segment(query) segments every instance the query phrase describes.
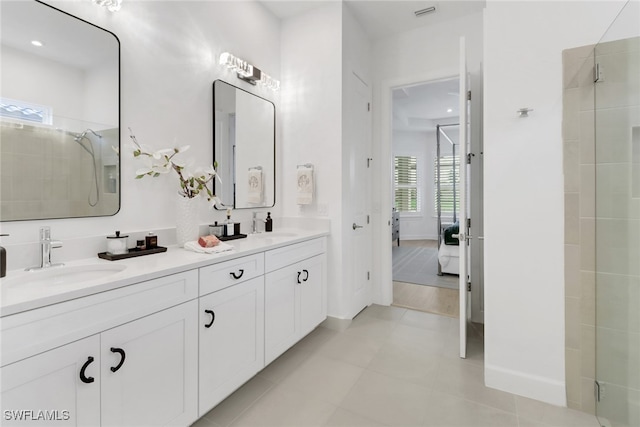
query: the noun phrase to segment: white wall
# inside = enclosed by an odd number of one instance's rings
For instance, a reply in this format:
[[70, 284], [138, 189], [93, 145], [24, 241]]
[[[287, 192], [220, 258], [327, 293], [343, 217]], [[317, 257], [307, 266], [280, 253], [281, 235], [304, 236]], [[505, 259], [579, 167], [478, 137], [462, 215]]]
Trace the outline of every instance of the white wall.
[[[372, 66], [374, 71], [373, 122], [373, 144], [374, 160], [378, 169], [373, 195], [373, 206], [374, 242], [388, 242], [390, 233], [392, 183], [391, 112], [391, 88], [459, 75], [459, 36], [466, 36], [468, 69], [472, 76], [472, 91], [479, 93], [479, 78], [483, 53], [482, 13], [476, 13], [471, 15], [412, 30], [374, 42], [372, 54]], [[381, 304], [390, 304], [392, 299], [391, 282], [391, 245], [380, 244], [380, 248], [374, 252], [374, 301]], [[472, 99], [472, 114], [477, 117], [480, 108], [479, 97]], [[472, 129], [472, 138], [479, 138], [480, 127], [477, 123]]]
[[[218, 1], [212, 2], [193, 1], [125, 1], [120, 12], [112, 13], [89, 2], [51, 1], [52, 5], [115, 33], [121, 42], [121, 84], [122, 200], [120, 212], [113, 217], [13, 222], [2, 222], [2, 232], [12, 234], [2, 239], [3, 246], [8, 247], [8, 269], [36, 264], [38, 253], [37, 239], [39, 225], [51, 225], [53, 237], [63, 241], [65, 245], [54, 253], [56, 260], [65, 260], [80, 253], [87, 257], [94, 256], [95, 251], [74, 251], [74, 242], [85, 237], [111, 235], [116, 229], [128, 232], [175, 228], [175, 203], [178, 180], [172, 175], [159, 178], [135, 180], [135, 170], [141, 166], [129, 153], [128, 127], [133, 128], [139, 142], [163, 149], [176, 143], [192, 145], [185, 158], [192, 158], [195, 166], [205, 167], [212, 162], [212, 82], [219, 78], [273, 101], [279, 109], [279, 94], [264, 88], [252, 86], [237, 79], [236, 75], [217, 65], [219, 54], [228, 51], [254, 64], [275, 78], [282, 79], [280, 71], [280, 22], [257, 2]], [[200, 217], [202, 225], [224, 219], [224, 211], [211, 211], [203, 199]], [[243, 230], [247, 228], [252, 211], [238, 211], [233, 214], [234, 219], [244, 221]], [[28, 243], [32, 251], [12, 251], [10, 245]], [[278, 198], [276, 207], [271, 209], [273, 218], [282, 215]], [[283, 193], [278, 187], [277, 198]]]
[[[488, 386], [560, 405], [565, 405], [563, 218], [563, 184], [561, 127], [562, 115], [562, 49], [596, 43], [622, 6], [619, 1], [599, 2], [548, 1], [512, 2], [489, 0], [487, 4], [484, 37], [484, 118], [485, 318], [485, 381]], [[515, 113], [521, 106], [535, 109], [528, 119], [519, 119]]]
[[[342, 136], [342, 5], [338, 2], [329, 2], [324, 6], [283, 21], [281, 42], [283, 83], [281, 92], [283, 132], [279, 146], [282, 153], [281, 171], [283, 215], [295, 217], [328, 217], [331, 221], [331, 234], [328, 241], [328, 314], [339, 318], [342, 314], [343, 252], [342, 243], [342, 175], [341, 168]], [[313, 163], [315, 186], [314, 202], [310, 205], [296, 205], [296, 165]]]
[[[85, 118], [85, 81], [87, 74], [84, 70], [9, 47], [2, 46], [2, 69], [1, 78], [2, 96], [16, 100], [34, 103], [40, 105], [50, 107], [55, 115], [54, 125], [64, 127], [63, 121], [71, 118], [76, 119]], [[83, 131], [74, 127], [74, 131]], [[48, 70], [44, 74], [42, 70]]]

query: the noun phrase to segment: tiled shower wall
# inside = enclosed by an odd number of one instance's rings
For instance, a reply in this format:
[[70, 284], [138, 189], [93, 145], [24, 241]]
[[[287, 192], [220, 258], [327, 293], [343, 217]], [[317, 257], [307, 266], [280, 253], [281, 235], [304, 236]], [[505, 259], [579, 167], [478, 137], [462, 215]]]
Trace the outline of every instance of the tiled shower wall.
[[[100, 131], [104, 138], [99, 142], [94, 138], [93, 144], [97, 161], [98, 187], [101, 202], [92, 208], [88, 202], [89, 193], [93, 194], [91, 202], [95, 202], [95, 189], [92, 158], [73, 140], [73, 136], [52, 129], [29, 126], [17, 126], [3, 123], [0, 127], [1, 196], [0, 217], [6, 219], [73, 217], [92, 215], [110, 215], [117, 211], [119, 200], [117, 193], [112, 193], [106, 182], [110, 171], [117, 175], [117, 163], [115, 154], [109, 147], [113, 140], [117, 140], [117, 130]], [[104, 165], [102, 159], [108, 159], [113, 166]]]
[[[621, 425], [639, 425], [640, 420], [631, 419], [638, 411], [627, 406], [639, 405], [640, 383], [640, 317], [638, 306], [640, 299], [640, 196], [636, 191], [640, 186], [640, 141], [636, 141], [640, 132], [640, 37], [598, 44], [594, 52], [594, 45], [563, 51], [564, 87], [563, 137], [564, 143], [565, 206], [565, 280], [566, 376], [568, 406], [595, 414], [594, 381], [598, 359], [598, 381], [606, 386], [606, 396], [599, 404], [599, 413], [609, 416], [617, 413]], [[599, 63], [603, 73], [599, 82], [594, 84], [594, 62]]]

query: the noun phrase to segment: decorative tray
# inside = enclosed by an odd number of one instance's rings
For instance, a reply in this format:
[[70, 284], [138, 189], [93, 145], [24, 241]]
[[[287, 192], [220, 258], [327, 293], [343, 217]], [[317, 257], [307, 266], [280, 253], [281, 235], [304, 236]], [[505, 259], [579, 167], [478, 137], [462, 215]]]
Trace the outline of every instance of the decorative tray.
[[166, 252], [168, 248], [159, 246], [151, 249], [146, 249], [130, 248], [128, 253], [124, 254], [112, 254], [105, 252], [98, 253], [98, 257], [104, 259], [108, 260], [113, 261], [135, 257], [153, 254], [157, 253]]
[[235, 234], [237, 235], [227, 236], [222, 236], [217, 238], [221, 241], [235, 240], [236, 239], [246, 238], [248, 236], [245, 234]]

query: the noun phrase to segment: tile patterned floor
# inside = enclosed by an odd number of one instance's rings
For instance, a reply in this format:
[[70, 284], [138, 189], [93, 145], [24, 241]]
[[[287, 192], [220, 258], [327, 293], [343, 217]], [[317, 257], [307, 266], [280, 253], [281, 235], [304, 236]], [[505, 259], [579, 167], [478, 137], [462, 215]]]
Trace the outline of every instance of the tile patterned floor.
[[322, 327], [318, 328], [275, 361], [223, 402], [195, 423], [194, 427], [259, 426], [366, 426], [511, 427], [599, 427], [595, 417], [571, 409], [557, 407], [488, 388], [483, 385], [483, 329], [474, 325], [469, 342], [469, 357], [463, 360], [458, 357], [457, 319], [395, 307], [374, 306], [363, 311], [346, 330], [340, 332]]

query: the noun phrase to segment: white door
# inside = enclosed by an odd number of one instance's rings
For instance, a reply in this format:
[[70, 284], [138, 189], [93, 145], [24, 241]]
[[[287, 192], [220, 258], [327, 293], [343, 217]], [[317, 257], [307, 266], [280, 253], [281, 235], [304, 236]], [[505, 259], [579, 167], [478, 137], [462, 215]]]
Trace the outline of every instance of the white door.
[[460, 189], [459, 236], [459, 304], [460, 358], [466, 358], [467, 331], [468, 307], [468, 259], [469, 251], [467, 230], [468, 216], [468, 166], [467, 161], [469, 150], [469, 121], [468, 84], [466, 62], [466, 55], [465, 38], [461, 36], [460, 41], [460, 105], [460, 142], [459, 159], [460, 168], [459, 175]]
[[252, 377], [264, 367], [264, 277], [261, 276], [253, 279], [201, 297], [199, 303], [199, 403], [199, 416], [203, 415]]
[[194, 300], [101, 333], [102, 426], [148, 426], [189, 425], [197, 419], [198, 341], [198, 302]]
[[96, 426], [100, 425], [100, 336], [95, 335], [3, 367], [0, 371], [1, 379], [1, 392], [2, 426], [20, 425], [25, 426]]
[[372, 243], [370, 219], [371, 190], [372, 186], [371, 131], [371, 89], [359, 76], [352, 72], [349, 81], [348, 105], [349, 117], [346, 129], [347, 130], [349, 173], [349, 190], [347, 207], [350, 211], [352, 220], [345, 225], [351, 237], [351, 249], [347, 255], [352, 257], [351, 266], [351, 280], [352, 292], [351, 305], [349, 314], [353, 317], [372, 302], [371, 270], [372, 262]]

